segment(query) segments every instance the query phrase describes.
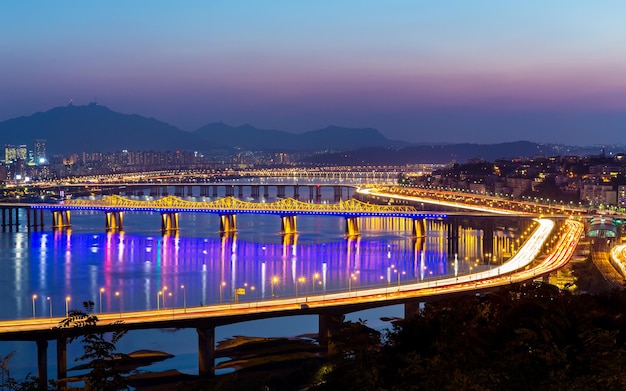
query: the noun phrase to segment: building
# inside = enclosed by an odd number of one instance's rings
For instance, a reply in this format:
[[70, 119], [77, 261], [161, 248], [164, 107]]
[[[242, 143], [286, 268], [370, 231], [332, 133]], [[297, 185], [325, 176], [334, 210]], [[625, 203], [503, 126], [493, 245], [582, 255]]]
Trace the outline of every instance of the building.
[[46, 144], [46, 140], [41, 139], [37, 139], [34, 143], [34, 161], [36, 165], [40, 165], [47, 164], [48, 160], [47, 157]]
[[5, 163], [8, 164], [19, 160], [24, 161], [27, 159], [27, 149], [26, 145], [20, 145], [18, 146], [14, 145], [10, 145], [6, 144], [5, 147]]

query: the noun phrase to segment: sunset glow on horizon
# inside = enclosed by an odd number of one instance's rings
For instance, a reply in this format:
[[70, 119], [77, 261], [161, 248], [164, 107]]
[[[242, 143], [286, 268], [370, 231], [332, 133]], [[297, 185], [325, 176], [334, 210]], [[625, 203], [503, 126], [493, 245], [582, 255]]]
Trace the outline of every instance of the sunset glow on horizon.
[[0, 80], [4, 93], [0, 95], [0, 121], [67, 104], [71, 98], [75, 104], [86, 104], [95, 100], [113, 110], [153, 117], [190, 131], [213, 121], [299, 132], [333, 125], [377, 128], [389, 138], [417, 142], [495, 142], [525, 139], [540, 142], [595, 143], [600, 130], [604, 142], [621, 142], [626, 120], [626, 52], [624, 48], [626, 4], [617, 0], [593, 4], [583, 1], [472, 2], [372, 1], [345, 1], [310, 2], [268, 1], [191, 1], [175, 5], [162, 1], [80, 3], [68, 1], [0, 4], [0, 19], [6, 39], [0, 41]]

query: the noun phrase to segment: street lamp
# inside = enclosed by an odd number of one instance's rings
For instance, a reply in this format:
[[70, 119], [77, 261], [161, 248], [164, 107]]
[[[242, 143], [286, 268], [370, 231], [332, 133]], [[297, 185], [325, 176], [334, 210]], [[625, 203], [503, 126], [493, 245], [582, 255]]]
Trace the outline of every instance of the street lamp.
[[220, 303], [224, 302], [223, 301], [223, 287], [226, 286], [226, 282], [222, 281], [220, 285]]
[[271, 282], [271, 289], [272, 297], [274, 297], [274, 288], [275, 284], [279, 281], [277, 276], [273, 276]]
[[37, 295], [35, 294], [33, 294], [32, 297], [32, 306], [33, 318], [37, 317], [36, 316], [35, 300], [37, 299]]
[[52, 318], [52, 302], [50, 297], [49, 296], [46, 298], [49, 303], [49, 306], [50, 318]]
[[179, 287], [183, 290], [183, 301], [184, 313], [186, 313], [186, 292], [184, 284]]
[[65, 307], [66, 317], [70, 316], [69, 315], [69, 303], [71, 299], [70, 295], [65, 298]]
[[102, 299], [102, 295], [105, 291], [105, 288], [103, 287], [101, 287], [99, 291], [99, 311], [101, 315], [103, 311]]
[[295, 286], [296, 298], [298, 297], [298, 285], [305, 282], [305, 278], [303, 277], [299, 277], [296, 282]]
[[161, 296], [163, 292], [162, 291], [158, 291], [157, 294], [157, 311], [161, 310], [160, 309], [160, 296]]
[[115, 292], [115, 296], [119, 298], [119, 316], [121, 319], [122, 315], [122, 303], [120, 293], [121, 292], [117, 291]]
[[162, 304], [164, 310], [166, 307], [165, 299], [166, 295], [167, 286], [164, 286], [163, 289], [163, 295]]
[[319, 273], [314, 273], [313, 276], [312, 283], [313, 281], [312, 286], [313, 294], [315, 290], [315, 285], [317, 281], [318, 278], [319, 280]]

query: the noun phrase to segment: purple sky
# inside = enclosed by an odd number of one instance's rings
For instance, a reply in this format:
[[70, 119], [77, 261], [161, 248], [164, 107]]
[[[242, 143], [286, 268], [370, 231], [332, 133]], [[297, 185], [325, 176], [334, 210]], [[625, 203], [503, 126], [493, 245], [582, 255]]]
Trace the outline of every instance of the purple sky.
[[86, 104], [94, 100], [116, 111], [152, 116], [189, 131], [214, 121], [299, 132], [333, 125], [377, 128], [389, 138], [418, 142], [492, 142], [525, 140], [574, 144], [621, 143], [626, 132], [626, 3], [617, 0], [594, 3], [582, 0], [528, 1], [384, 1], [350, 0], [304, 2], [284, 1], [186, 1], [180, 4], [155, 1], [111, 1], [96, 3], [59, 0], [52, 2], [3, 2], [0, 6], [0, 121], [68, 103]]

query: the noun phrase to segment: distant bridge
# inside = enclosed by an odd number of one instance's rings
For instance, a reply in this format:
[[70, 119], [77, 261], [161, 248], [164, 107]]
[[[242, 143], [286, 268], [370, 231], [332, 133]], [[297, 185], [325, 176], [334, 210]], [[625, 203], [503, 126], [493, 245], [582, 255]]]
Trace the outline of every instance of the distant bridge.
[[220, 232], [236, 232], [236, 214], [272, 214], [281, 216], [281, 233], [288, 234], [297, 233], [296, 216], [301, 215], [343, 216], [347, 222], [345, 232], [348, 236], [360, 234], [357, 217], [395, 217], [412, 219], [414, 223], [414, 235], [423, 236], [425, 231], [424, 219], [446, 218], [448, 213], [438, 212], [418, 212], [413, 206], [370, 204], [354, 199], [331, 204], [320, 204], [303, 202], [290, 198], [283, 199], [272, 203], [246, 202], [233, 197], [227, 197], [208, 202], [200, 202], [184, 200], [173, 196], [168, 196], [154, 201], [138, 201], [115, 195], [96, 200], [67, 200], [57, 204], [30, 204], [29, 207], [34, 210], [50, 210], [53, 214], [53, 228], [70, 227], [70, 211], [95, 210], [105, 212], [107, 230], [122, 230], [124, 213], [129, 212], [156, 212], [161, 214], [161, 227], [163, 231], [179, 230], [179, 213], [197, 212], [218, 214], [220, 218]]

